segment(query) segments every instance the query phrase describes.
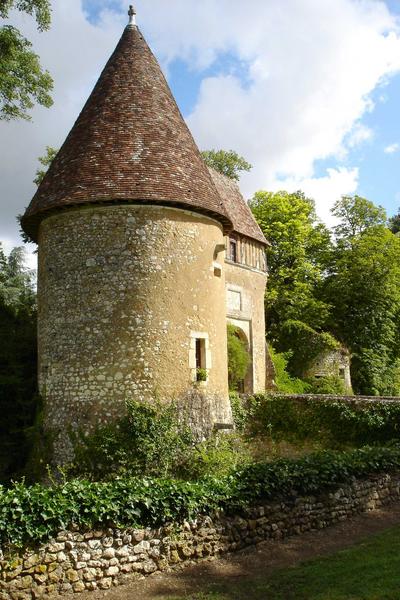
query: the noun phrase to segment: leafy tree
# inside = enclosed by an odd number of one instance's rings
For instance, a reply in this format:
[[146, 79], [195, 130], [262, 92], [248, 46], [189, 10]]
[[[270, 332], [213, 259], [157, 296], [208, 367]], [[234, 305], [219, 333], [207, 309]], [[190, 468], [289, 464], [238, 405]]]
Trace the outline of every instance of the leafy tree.
[[207, 150], [200, 153], [202, 154], [203, 159], [208, 166], [213, 168], [224, 175], [234, 180], [238, 181], [240, 178], [240, 173], [243, 171], [250, 171], [252, 167], [244, 158], [232, 150], [228, 151], [222, 150]]
[[[13, 26], [8, 24], [0, 26], [0, 119], [7, 120], [19, 118], [30, 120], [28, 112], [36, 102], [43, 106], [48, 107], [52, 105], [52, 100], [49, 93], [53, 87], [53, 82], [50, 74], [42, 69], [37, 55], [31, 50], [32, 44]], [[44, 31], [50, 27], [50, 5], [49, 0], [1, 0], [0, 5], [0, 18], [7, 19], [12, 8], [33, 15], [36, 20], [39, 31]]]
[[332, 254], [332, 258], [325, 285], [325, 297], [333, 306], [331, 327], [352, 351], [352, 377], [355, 391], [359, 393], [372, 394], [395, 394], [400, 387], [398, 376], [398, 362], [400, 355], [400, 285], [400, 238], [396, 236], [383, 225], [367, 218], [365, 225], [360, 222], [358, 229], [350, 228], [346, 222], [342, 222], [341, 235]]
[[331, 242], [329, 231], [317, 218], [313, 201], [305, 197], [302, 192], [290, 193], [282, 191], [276, 193], [261, 191], [256, 193], [250, 204], [252, 211], [266, 238], [271, 242], [271, 247], [267, 250], [269, 270], [268, 288], [266, 296], [267, 336], [276, 344], [278, 351], [289, 350], [282, 335], [282, 325], [289, 320], [301, 322], [316, 330], [323, 329], [328, 318], [330, 309], [329, 304], [319, 298], [318, 291], [321, 285]]
[[331, 213], [341, 221], [334, 229], [337, 239], [349, 241], [356, 236], [375, 226], [384, 225], [387, 223], [387, 217], [385, 209], [362, 197], [356, 195], [354, 196], [344, 196], [336, 202]]
[[26, 254], [23, 247], [16, 247], [11, 250], [8, 258], [6, 257], [0, 242], [0, 299], [5, 306], [17, 314], [19, 310], [23, 308], [33, 312], [35, 305], [35, 294], [33, 280], [33, 273], [25, 267], [25, 260]]
[[43, 179], [49, 167], [57, 154], [58, 150], [50, 146], [46, 146], [46, 154], [38, 159], [41, 164], [45, 169], [38, 168], [36, 171], [36, 175], [34, 181], [37, 186], [39, 186]]
[[0, 481], [5, 481], [19, 473], [26, 462], [30, 449], [28, 431], [34, 421], [36, 402], [36, 370], [37, 366], [36, 349], [36, 308], [32, 274], [24, 265], [25, 258], [23, 249], [15, 247], [7, 258], [0, 245], [0, 338], [2, 342], [0, 346], [0, 409], [2, 416], [0, 423]]
[[389, 219], [389, 227], [391, 231], [395, 234], [400, 233], [400, 209], [399, 207], [398, 213]]

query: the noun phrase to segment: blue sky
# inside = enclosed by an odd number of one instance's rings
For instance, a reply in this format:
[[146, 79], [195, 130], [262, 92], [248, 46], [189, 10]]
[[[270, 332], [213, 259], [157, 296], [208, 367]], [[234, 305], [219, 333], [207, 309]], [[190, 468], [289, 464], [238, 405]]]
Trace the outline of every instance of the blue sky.
[[[316, 176], [322, 174], [327, 167], [333, 167], [338, 165], [349, 166], [357, 166], [359, 170], [359, 180], [357, 193], [385, 207], [389, 216], [396, 213], [400, 206], [400, 116], [399, 112], [400, 104], [400, 77], [398, 74], [385, 85], [379, 87], [373, 95], [374, 106], [373, 110], [365, 115], [362, 122], [371, 132], [371, 139], [366, 140], [363, 144], [350, 150], [347, 156], [343, 160], [332, 158], [316, 162]], [[386, 152], [389, 148], [395, 144], [399, 144], [399, 149], [392, 152]]]
[[[399, 116], [400, 96], [400, 75], [391, 77], [376, 87], [370, 95], [373, 106], [360, 120], [359, 124], [368, 135], [363, 143], [348, 146], [345, 157], [334, 152], [330, 157], [314, 161], [314, 177], [323, 177], [328, 168], [358, 168], [359, 174], [356, 192], [385, 207], [389, 216], [397, 212], [400, 205], [399, 161], [400, 157], [400, 120]], [[211, 63], [200, 69], [186, 58], [176, 58], [168, 64], [167, 75], [169, 83], [183, 115], [187, 117], [194, 111], [199, 97], [202, 81], [225, 74], [234, 74], [245, 88], [249, 83], [248, 63], [242, 60], [233, 52], [220, 51]], [[94, 23], [98, 22], [101, 10], [107, 7], [119, 11], [121, 2], [110, 0], [97, 1], [85, 0], [84, 6], [90, 20]], [[400, 15], [400, 0], [387, 0], [386, 5], [392, 15]], [[150, 43], [153, 32], [143, 27]]]
[[[248, 0], [135, 0], [138, 23], [164, 71], [183, 114], [200, 148], [235, 149], [254, 165], [251, 173], [243, 175], [239, 186], [247, 199], [260, 189], [301, 189], [315, 200], [318, 214], [327, 224], [333, 224], [330, 208], [341, 195], [358, 193], [384, 206], [391, 216], [400, 206], [399, 158], [400, 151], [400, 0]], [[52, 0], [53, 20], [50, 32], [38, 33], [31, 18], [16, 14], [13, 22], [26, 34], [55, 80], [54, 105], [50, 110], [38, 107], [32, 111], [32, 122], [0, 122], [0, 146], [3, 150], [0, 165], [0, 238], [9, 247], [20, 243], [15, 216], [24, 211], [35, 191], [33, 180], [40, 156], [47, 145], [58, 147], [62, 144], [127, 23], [128, 2], [118, 0]]]

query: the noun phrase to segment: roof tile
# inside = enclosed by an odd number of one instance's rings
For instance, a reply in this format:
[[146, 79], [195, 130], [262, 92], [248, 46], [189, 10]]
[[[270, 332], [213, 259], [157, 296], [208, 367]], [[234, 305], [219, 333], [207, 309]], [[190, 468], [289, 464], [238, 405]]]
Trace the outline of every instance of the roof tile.
[[227, 212], [233, 224], [233, 231], [266, 245], [269, 245], [254, 217], [247, 203], [243, 197], [236, 182], [224, 175], [209, 167], [209, 172], [220, 195], [224, 203]]
[[60, 209], [82, 204], [115, 202], [156, 203], [187, 208], [212, 216], [222, 223], [226, 232], [232, 228], [225, 208], [158, 64], [138, 28], [130, 26], [126, 28], [120, 40], [76, 122], [38, 189], [22, 220], [22, 227], [33, 239], [37, 239], [39, 222], [48, 214]]

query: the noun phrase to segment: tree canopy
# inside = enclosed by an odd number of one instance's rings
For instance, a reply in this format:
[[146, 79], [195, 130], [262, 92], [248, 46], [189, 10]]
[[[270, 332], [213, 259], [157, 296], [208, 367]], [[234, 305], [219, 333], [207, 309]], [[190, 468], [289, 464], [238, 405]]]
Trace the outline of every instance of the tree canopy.
[[34, 183], [39, 186], [43, 179], [49, 167], [57, 154], [58, 150], [50, 146], [46, 146], [46, 154], [38, 159], [40, 163], [44, 168], [37, 168]]
[[267, 251], [267, 259], [269, 271], [268, 290], [266, 297], [266, 309], [269, 337], [277, 343], [283, 322], [287, 320], [300, 320], [315, 328], [322, 328], [329, 312], [329, 306], [318, 298], [315, 292], [322, 280], [324, 267], [330, 246], [330, 235], [328, 230], [317, 218], [313, 201], [300, 192], [290, 193], [282, 191], [276, 193], [261, 191], [256, 193], [250, 203], [253, 213], [265, 236], [272, 245]]
[[386, 213], [381, 207], [377, 207], [367, 200], [355, 196], [354, 198], [344, 198], [336, 203], [334, 210], [341, 220], [335, 230], [337, 234], [337, 242], [332, 252], [325, 283], [325, 297], [333, 304], [331, 328], [346, 344], [352, 352], [352, 374], [356, 392], [371, 394], [400, 394], [400, 238], [394, 235], [386, 226]]
[[389, 219], [389, 227], [391, 231], [395, 234], [400, 233], [400, 209], [399, 207], [398, 213]]
[[[29, 110], [37, 103], [48, 108], [52, 104], [50, 93], [53, 87], [53, 81], [48, 71], [42, 69], [38, 56], [32, 50], [32, 44], [13, 25], [8, 24], [0, 26], [0, 119], [7, 120], [20, 118], [30, 120]], [[0, 5], [0, 18], [8, 20], [10, 11], [14, 9], [27, 13], [35, 18], [39, 31], [43, 31], [49, 28], [51, 17], [50, 0], [1, 0]]]
[[331, 247], [330, 232], [317, 218], [313, 201], [300, 192], [290, 193], [282, 191], [276, 193], [261, 191], [256, 193], [249, 204], [266, 238], [271, 242], [271, 246], [267, 251], [269, 274], [265, 303], [268, 338], [279, 352], [288, 352], [288, 365], [292, 375], [299, 377], [303, 375], [312, 359], [322, 351], [336, 348], [338, 343], [325, 329], [331, 310], [330, 304], [321, 297], [321, 290], [326, 265]]
[[239, 181], [241, 172], [246, 171], [250, 171], [252, 167], [245, 159], [233, 150], [225, 151], [227, 150], [208, 150], [201, 152], [203, 159], [207, 165], [231, 179]]
[[36, 355], [36, 308], [35, 293], [32, 273], [25, 266], [25, 254], [23, 248], [14, 248], [7, 258], [0, 244], [0, 338], [2, 342], [0, 346], [0, 409], [2, 416], [0, 423], [0, 483], [21, 472], [28, 457], [31, 441], [29, 435], [35, 417], [37, 384], [36, 379], [37, 362]]
[[334, 240], [327, 228], [318, 221], [312, 201], [299, 192], [292, 194], [285, 192], [260, 192], [256, 193], [250, 204], [257, 221], [272, 245], [268, 252], [269, 276], [266, 298], [267, 336], [279, 351], [288, 352], [288, 367], [293, 376], [301, 376], [309, 360], [322, 351], [337, 348], [339, 343], [346, 346], [352, 354], [352, 378], [355, 392], [365, 394], [400, 394], [400, 237], [393, 234], [394, 224], [390, 221], [392, 232], [387, 226], [385, 209], [360, 196], [344, 197], [336, 202], [332, 211], [339, 221], [334, 230]]
[[354, 196], [344, 196], [335, 203], [332, 210], [332, 214], [340, 220], [339, 224], [334, 228], [335, 235], [337, 239], [350, 242], [356, 236], [364, 232], [373, 227], [387, 224], [387, 217], [385, 209], [362, 197], [356, 195]]

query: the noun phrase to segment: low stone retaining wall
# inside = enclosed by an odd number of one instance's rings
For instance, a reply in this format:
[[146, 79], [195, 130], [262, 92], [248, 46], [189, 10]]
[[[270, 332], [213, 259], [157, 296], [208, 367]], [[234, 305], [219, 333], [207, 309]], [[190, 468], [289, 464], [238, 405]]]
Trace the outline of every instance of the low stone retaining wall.
[[80, 592], [86, 590], [103, 590], [158, 571], [165, 571], [183, 563], [213, 557], [270, 539], [277, 539], [311, 530], [321, 529], [339, 521], [343, 521], [358, 513], [373, 510], [400, 498], [400, 475], [387, 474], [360, 481], [355, 480], [333, 492], [315, 497], [291, 497], [250, 508], [240, 515], [228, 516], [221, 514], [211, 516], [201, 516], [192, 522], [186, 522], [180, 525], [170, 524], [158, 529], [128, 530], [108, 529], [84, 532], [76, 531], [61, 531], [55, 539], [35, 550], [27, 551], [19, 556], [5, 557], [0, 563], [0, 600], [24, 600], [34, 598], [46, 598], [56, 593]]

